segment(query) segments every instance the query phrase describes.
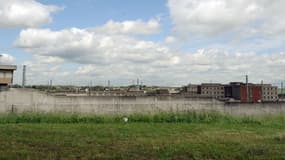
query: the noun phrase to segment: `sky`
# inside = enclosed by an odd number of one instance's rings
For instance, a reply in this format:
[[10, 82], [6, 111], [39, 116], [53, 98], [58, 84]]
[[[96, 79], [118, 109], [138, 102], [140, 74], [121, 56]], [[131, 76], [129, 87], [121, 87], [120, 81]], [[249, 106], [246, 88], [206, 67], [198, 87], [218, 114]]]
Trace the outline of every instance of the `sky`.
[[233, 81], [245, 81], [245, 75], [249, 75], [250, 82], [257, 83], [263, 82], [278, 85], [285, 80], [285, 21], [285, 0], [279, 0], [146, 0], [142, 1], [134, 0], [82, 0], [78, 1], [62, 0], [0, 0], [0, 56], [0, 64], [13, 64], [18, 66], [15, 76], [14, 83], [21, 84], [22, 66], [27, 65], [27, 84], [47, 84], [51, 80], [58, 85], [106, 85], [109, 79], [112, 85], [131, 85], [138, 78], [147, 85], [179, 86], [194, 83], [208, 82], [227, 83]]

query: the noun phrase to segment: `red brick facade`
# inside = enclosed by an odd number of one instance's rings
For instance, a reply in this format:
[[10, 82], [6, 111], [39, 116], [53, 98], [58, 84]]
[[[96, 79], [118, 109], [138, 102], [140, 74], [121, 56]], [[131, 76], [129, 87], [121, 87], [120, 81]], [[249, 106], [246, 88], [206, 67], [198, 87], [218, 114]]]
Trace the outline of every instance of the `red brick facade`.
[[246, 84], [241, 84], [240, 89], [241, 89], [240, 92], [240, 96], [241, 94], [240, 98], [241, 102], [250, 102], [256, 103], [261, 101], [262, 99], [261, 91], [262, 92], [261, 86], [258, 86], [251, 84], [248, 85], [248, 101], [247, 101], [247, 97]]

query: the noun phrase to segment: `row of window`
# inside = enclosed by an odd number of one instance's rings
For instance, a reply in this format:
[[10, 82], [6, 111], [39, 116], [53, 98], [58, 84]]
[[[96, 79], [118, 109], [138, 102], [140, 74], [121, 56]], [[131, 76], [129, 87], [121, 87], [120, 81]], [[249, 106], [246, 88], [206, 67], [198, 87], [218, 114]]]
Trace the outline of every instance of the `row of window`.
[[263, 94], [265, 95], [276, 95], [278, 93], [268, 92], [266, 93]]
[[277, 90], [277, 88], [273, 87], [275, 88], [263, 88], [263, 90]]
[[215, 94], [213, 95], [218, 94], [224, 94], [224, 92], [210, 92], [206, 91], [201, 93], [206, 94]]
[[224, 87], [204, 87], [201, 89], [209, 89], [220, 90], [224, 90]]
[[276, 97], [272, 96], [264, 96], [263, 99], [268, 99], [266, 100], [271, 99], [278, 99], [278, 97], [274, 96]]

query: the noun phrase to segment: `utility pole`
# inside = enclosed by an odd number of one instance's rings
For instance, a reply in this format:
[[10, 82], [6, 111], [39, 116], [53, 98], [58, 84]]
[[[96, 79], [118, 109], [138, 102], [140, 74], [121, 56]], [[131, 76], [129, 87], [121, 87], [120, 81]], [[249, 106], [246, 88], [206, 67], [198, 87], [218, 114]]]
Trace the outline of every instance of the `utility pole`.
[[93, 95], [92, 94], [92, 81], [90, 81], [89, 90], [89, 96]]
[[138, 77], [137, 79], [137, 90], [140, 90], [140, 83], [138, 82], [140, 82]]
[[48, 89], [48, 93], [52, 88], [52, 80], [50, 80], [49, 82]]
[[108, 81], [108, 85], [109, 91], [111, 86], [111, 81], [109, 79]]
[[26, 65], [23, 65], [23, 69], [22, 80], [22, 88], [25, 88], [26, 82]]
[[246, 94], [247, 102], [249, 102], [249, 90], [248, 79], [248, 75], [246, 75]]
[[283, 97], [283, 82], [281, 82], [281, 94]]
[[263, 88], [263, 80], [261, 80], [261, 99], [263, 102], [263, 91], [264, 93]]

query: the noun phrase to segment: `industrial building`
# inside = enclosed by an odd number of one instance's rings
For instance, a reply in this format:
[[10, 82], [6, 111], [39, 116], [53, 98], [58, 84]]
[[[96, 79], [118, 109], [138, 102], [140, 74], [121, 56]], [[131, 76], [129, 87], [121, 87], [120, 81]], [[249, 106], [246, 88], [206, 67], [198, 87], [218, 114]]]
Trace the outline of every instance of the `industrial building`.
[[15, 71], [17, 67], [12, 65], [0, 65], [0, 91], [7, 90], [9, 86], [13, 83], [13, 77], [14, 71]]
[[200, 85], [196, 85], [190, 84], [186, 86], [182, 87], [182, 90], [181, 95], [189, 97], [199, 97], [214, 98], [222, 100], [226, 100], [236, 102], [243, 102], [241, 103], [247, 102], [251, 103], [268, 102], [273, 102], [278, 101], [278, 98], [277, 87], [270, 84], [255, 84], [251, 83], [235, 82], [231, 82], [231, 83], [224, 85], [225, 84], [215, 83], [203, 83]]
[[278, 101], [278, 88], [277, 86], [273, 86], [270, 84], [261, 84], [262, 92], [262, 100], [263, 102], [267, 102]]
[[253, 103], [260, 102], [271, 102], [278, 101], [278, 88], [275, 86], [270, 85], [272, 84], [254, 84], [250, 83], [248, 84], [240, 82], [232, 82], [228, 85], [225, 85], [225, 97], [227, 98], [231, 98], [235, 100], [239, 100], [241, 102], [255, 102]]
[[229, 84], [224, 86], [225, 90], [225, 98], [231, 98], [236, 100], [240, 100], [241, 98], [241, 91], [240, 87], [241, 88], [240, 86], [242, 85], [242, 82], [232, 82]]
[[249, 83], [251, 84], [242, 84], [241, 87], [241, 102], [246, 102], [257, 103], [262, 101], [262, 97], [261, 94], [262, 96], [261, 86], [260, 86], [253, 84]]
[[201, 88], [201, 85], [191, 84], [186, 85], [188, 86], [183, 86], [182, 89], [181, 94], [185, 96], [190, 96], [194, 97], [198, 95], [198, 88], [202, 89]]
[[250, 83], [246, 84], [247, 83], [237, 82], [231, 82], [230, 84], [225, 86], [225, 97], [227, 98], [241, 102], [249, 102], [254, 103], [261, 102], [262, 100], [262, 91], [261, 86]]
[[208, 97], [220, 99], [224, 98], [224, 85], [217, 83], [202, 83], [201, 86], [198, 86], [198, 94], [201, 94], [202, 97]]

